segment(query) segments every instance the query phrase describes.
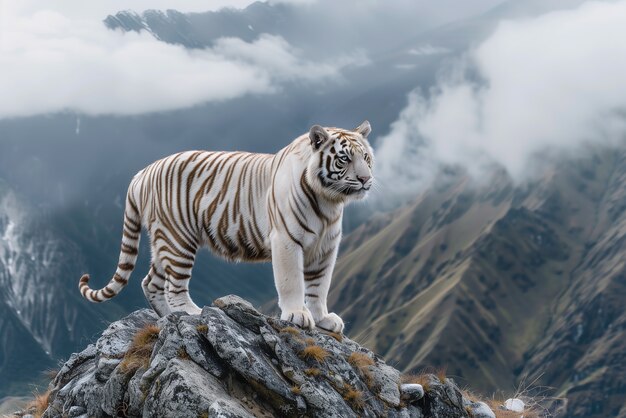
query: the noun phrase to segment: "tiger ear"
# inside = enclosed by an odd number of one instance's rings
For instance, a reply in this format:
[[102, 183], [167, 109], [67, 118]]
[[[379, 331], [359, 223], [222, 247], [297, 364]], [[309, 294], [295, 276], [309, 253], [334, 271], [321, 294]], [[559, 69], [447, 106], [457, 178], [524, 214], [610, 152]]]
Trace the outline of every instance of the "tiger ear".
[[371, 127], [370, 122], [366, 120], [354, 130], [365, 138], [371, 133]]
[[319, 150], [321, 147], [330, 137], [329, 133], [322, 127], [318, 125], [313, 125], [309, 132], [309, 137], [311, 144], [315, 150]]

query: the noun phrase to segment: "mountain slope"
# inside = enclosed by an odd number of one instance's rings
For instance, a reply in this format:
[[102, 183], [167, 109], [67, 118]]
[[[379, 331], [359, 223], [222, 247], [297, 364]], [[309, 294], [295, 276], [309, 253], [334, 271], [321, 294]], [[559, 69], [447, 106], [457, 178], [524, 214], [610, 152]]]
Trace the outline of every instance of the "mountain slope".
[[[616, 416], [625, 403], [619, 376], [623, 376], [624, 314], [620, 301], [626, 296], [624, 258], [626, 247], [626, 215], [624, 210], [626, 175], [626, 152], [596, 151], [590, 158], [562, 163], [539, 180], [525, 186], [514, 186], [501, 174], [484, 183], [490, 186], [472, 186], [465, 178], [431, 189], [407, 206], [390, 215], [382, 215], [360, 227], [346, 239], [337, 268], [330, 303], [348, 323], [350, 335], [405, 371], [430, 366], [447, 366], [449, 371], [487, 392], [514, 387], [523, 379], [556, 388], [556, 395], [570, 398], [569, 416]], [[592, 393], [601, 389], [607, 393], [607, 400], [598, 403]]]
[[77, 304], [77, 296], [67, 284], [68, 274], [81, 265], [81, 259], [74, 246], [63, 240], [39, 217], [35, 216], [32, 209], [0, 182], [0, 334], [2, 338], [0, 344], [0, 397], [7, 394], [20, 392], [18, 388], [26, 382], [32, 382], [47, 367], [51, 367], [58, 356], [64, 355], [89, 332], [93, 332], [97, 317], [92, 311]]

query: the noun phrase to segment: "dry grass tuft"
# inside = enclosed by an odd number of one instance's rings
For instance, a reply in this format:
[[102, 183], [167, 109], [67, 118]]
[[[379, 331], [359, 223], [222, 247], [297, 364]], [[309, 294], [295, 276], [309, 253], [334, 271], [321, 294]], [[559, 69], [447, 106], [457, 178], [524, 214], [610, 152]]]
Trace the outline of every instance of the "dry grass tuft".
[[530, 405], [525, 405], [525, 408], [523, 412], [517, 412], [501, 409], [501, 407], [504, 403], [504, 400], [497, 400], [492, 398], [484, 401], [492, 410], [495, 414], [496, 418], [539, 418], [547, 414], [542, 413], [538, 408]]
[[310, 376], [315, 377], [320, 375], [321, 374], [321, 370], [317, 368], [307, 368], [309, 369], [305, 369], [304, 372], [307, 376]]
[[[522, 377], [514, 395], [508, 396], [501, 395], [498, 400], [495, 396], [491, 399], [485, 401], [494, 412], [497, 418], [519, 418], [523, 416], [525, 418], [539, 418], [552, 416], [548, 408], [552, 404], [556, 401], [561, 401], [564, 399], [548, 396], [548, 394], [554, 391], [554, 388], [539, 386], [537, 384], [542, 375], [538, 375], [532, 381], [527, 381], [527, 376]], [[521, 399], [524, 403], [524, 412], [519, 412], [510, 411], [499, 408], [504, 404], [506, 398]]]
[[363, 377], [367, 387], [371, 389], [374, 384], [374, 380], [372, 375], [368, 367], [375, 364], [374, 360], [366, 354], [358, 352], [353, 352], [348, 358], [348, 362], [354, 367], [358, 369]]
[[290, 389], [293, 394], [297, 395], [301, 394], [301, 388], [298, 386], [292, 386], [291, 389]]
[[324, 361], [329, 354], [326, 350], [321, 347], [317, 345], [309, 345], [303, 349], [301, 353], [301, 357], [305, 359], [311, 359], [316, 361], [320, 363], [324, 362]]
[[339, 333], [333, 332], [329, 332], [328, 335], [332, 337], [339, 342], [343, 342], [343, 335]]
[[121, 371], [125, 373], [133, 373], [141, 367], [147, 368], [149, 365], [151, 354], [158, 337], [160, 331], [159, 327], [153, 324], [151, 324], [146, 326], [137, 332], [134, 337], [130, 347], [126, 353], [120, 365]]
[[205, 334], [208, 332], [208, 326], [205, 324], [200, 324], [196, 326], [196, 330], [200, 333]]
[[355, 410], [362, 410], [365, 405], [365, 401], [364, 401], [362, 392], [357, 390], [346, 383], [344, 387], [343, 399]]
[[[496, 417], [497, 418], [520, 418], [529, 416], [528, 417], [530, 418], [531, 416], [526, 414], [525, 412], [523, 413], [515, 412], [513, 411], [503, 410], [491, 407]], [[538, 417], [536, 415], [532, 415], [532, 417]]]
[[519, 418], [524, 417], [535, 418], [539, 417], [536, 415], [529, 415], [525, 412], [517, 412], [506, 410], [500, 408], [505, 402], [493, 399], [489, 399], [487, 400], [483, 400], [490, 408], [494, 413], [497, 418]]
[[55, 379], [59, 371], [58, 369], [48, 369], [44, 371], [43, 375], [47, 378], [51, 380]]
[[288, 326], [289, 327], [282, 328], [280, 331], [280, 333], [284, 333], [288, 334], [298, 337], [302, 336], [301, 335], [301, 331], [298, 329], [294, 327]]
[[354, 367], [361, 368], [373, 365], [375, 364], [374, 360], [366, 354], [358, 352], [353, 352], [348, 358], [348, 362]]
[[445, 384], [446, 378], [447, 369], [445, 366], [437, 369], [435, 373], [440, 382], [440, 383]]
[[[495, 414], [496, 418], [540, 418], [552, 416], [546, 405], [550, 404], [559, 398], [548, 397], [546, 393], [550, 392], [554, 389], [543, 387], [535, 385], [541, 376], [528, 383], [525, 377], [521, 379], [520, 384], [515, 392], [511, 397], [501, 393], [497, 398], [494, 394], [491, 399], [482, 399], [478, 396], [468, 391], [463, 391], [463, 396], [475, 402], [481, 401], [487, 404]], [[508, 398], [523, 400], [525, 406], [523, 412], [516, 412], [503, 409], [503, 405]]]
[[[479, 396], [467, 389], [461, 389], [461, 393], [463, 397], [473, 402], [478, 402], [483, 401]], [[494, 408], [490, 405], [489, 405], [492, 409]]]
[[50, 400], [50, 395], [51, 391], [47, 390], [46, 392], [40, 394], [38, 393], [33, 393], [34, 399], [27, 404], [26, 409], [28, 411], [36, 418], [40, 418], [48, 407]]
[[188, 353], [185, 348], [186, 347], [180, 346], [177, 352], [177, 356], [181, 359], [185, 360], [189, 360], [190, 358], [189, 354]]

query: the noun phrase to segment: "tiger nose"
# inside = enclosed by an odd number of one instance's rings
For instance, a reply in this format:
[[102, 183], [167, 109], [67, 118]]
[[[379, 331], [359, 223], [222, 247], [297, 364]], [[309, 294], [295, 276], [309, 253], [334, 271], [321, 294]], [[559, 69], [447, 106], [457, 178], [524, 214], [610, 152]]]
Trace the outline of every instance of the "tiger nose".
[[371, 178], [371, 176], [357, 176], [357, 178], [362, 184], [366, 184], [368, 180], [372, 179]]

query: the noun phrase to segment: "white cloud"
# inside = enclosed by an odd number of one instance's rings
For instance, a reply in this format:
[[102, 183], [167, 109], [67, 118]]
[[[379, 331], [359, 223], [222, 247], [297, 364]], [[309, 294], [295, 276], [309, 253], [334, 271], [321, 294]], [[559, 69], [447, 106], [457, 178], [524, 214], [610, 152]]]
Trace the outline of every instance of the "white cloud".
[[257, 40], [247, 43], [239, 39], [220, 39], [212, 49], [192, 50], [158, 41], [148, 33], [126, 33], [108, 30], [100, 21], [87, 18], [70, 18], [56, 11], [42, 10], [31, 13], [9, 8], [10, 18], [4, 19], [0, 35], [0, 66], [2, 73], [0, 80], [0, 118], [25, 116], [69, 110], [89, 114], [118, 114], [125, 115], [168, 110], [191, 106], [209, 101], [229, 99], [247, 94], [272, 92], [288, 81], [315, 82], [337, 79], [343, 66], [363, 62], [363, 57], [357, 54], [343, 59], [326, 62], [310, 62], [280, 37], [261, 34]]
[[408, 105], [394, 124], [389, 134], [379, 140], [377, 167], [383, 184], [405, 185], [403, 192], [422, 190], [430, 184], [442, 164], [460, 164], [477, 177], [484, 172], [484, 165], [496, 163], [505, 167], [515, 180], [523, 180], [529, 175], [538, 155], [571, 153], [590, 143], [612, 144], [623, 140], [626, 134], [624, 114], [626, 101], [626, 0], [613, 3], [588, 3], [575, 10], [550, 13], [531, 20], [502, 23], [490, 37], [451, 69], [450, 74], [425, 96], [418, 89], [410, 94]]
[[415, 48], [411, 48], [408, 52], [409, 55], [423, 56], [436, 55], [445, 54], [451, 52], [447, 48], [439, 47], [428, 44], [424, 44]]
[[214, 52], [227, 59], [265, 69], [274, 77], [284, 80], [304, 80], [313, 81], [328, 78], [336, 78], [340, 76], [340, 70], [349, 65], [363, 65], [367, 63], [367, 58], [363, 53], [359, 52], [334, 58], [332, 62], [305, 61], [298, 58], [298, 51], [293, 49], [282, 37], [267, 35], [262, 35], [257, 41], [251, 44], [236, 38], [223, 38], [218, 41], [213, 49]]

